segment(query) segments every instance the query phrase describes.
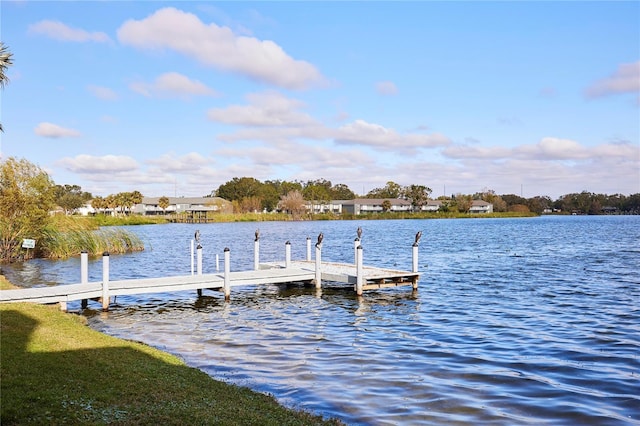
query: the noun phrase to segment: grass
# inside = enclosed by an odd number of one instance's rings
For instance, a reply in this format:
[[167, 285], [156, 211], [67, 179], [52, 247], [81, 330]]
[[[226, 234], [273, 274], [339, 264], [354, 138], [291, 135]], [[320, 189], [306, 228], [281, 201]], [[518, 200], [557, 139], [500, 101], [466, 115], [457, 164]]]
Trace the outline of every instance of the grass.
[[332, 425], [342, 424], [337, 420], [327, 420], [303, 411], [294, 411], [281, 406], [270, 396], [254, 392], [248, 389], [214, 380], [202, 371], [186, 366], [179, 358], [140, 343], [115, 338], [88, 328], [85, 317], [63, 313], [55, 306], [17, 303], [0, 305], [0, 407], [2, 425], [46, 424], [53, 425], [85, 424], [154, 425], [196, 424], [201, 425]]
[[78, 255], [83, 251], [87, 251], [90, 256], [96, 256], [104, 252], [121, 253], [144, 250], [144, 246], [141, 240], [135, 234], [120, 228], [100, 229], [95, 222], [88, 218], [69, 216], [58, 216], [53, 218], [51, 222], [43, 231], [42, 236], [38, 243], [39, 253], [42, 257], [60, 259]]

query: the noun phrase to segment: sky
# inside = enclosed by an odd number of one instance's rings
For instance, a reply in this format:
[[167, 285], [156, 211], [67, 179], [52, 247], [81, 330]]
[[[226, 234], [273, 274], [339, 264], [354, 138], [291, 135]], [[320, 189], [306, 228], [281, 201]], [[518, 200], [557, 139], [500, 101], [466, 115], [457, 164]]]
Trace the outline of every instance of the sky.
[[390, 181], [403, 185], [424, 185], [432, 189], [431, 197], [492, 191], [497, 194], [558, 197], [578, 192], [640, 194], [640, 1], [486, 2], [482, 1], [324, 2], [86, 1], [0, 1], [0, 37], [13, 54], [13, 65], [6, 71], [10, 81], [1, 92], [1, 157], [26, 159], [47, 171], [56, 184], [78, 185], [96, 197], [136, 190], [147, 196], [205, 196], [235, 177], [305, 182], [320, 179], [346, 185], [359, 196]]

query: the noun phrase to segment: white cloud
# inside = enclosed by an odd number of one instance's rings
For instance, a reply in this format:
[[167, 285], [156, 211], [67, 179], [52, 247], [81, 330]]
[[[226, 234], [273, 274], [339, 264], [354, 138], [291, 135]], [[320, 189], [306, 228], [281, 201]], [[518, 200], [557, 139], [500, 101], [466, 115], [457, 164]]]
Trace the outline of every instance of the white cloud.
[[117, 31], [119, 42], [141, 49], [161, 50], [169, 49], [195, 59], [204, 64], [227, 71], [236, 72], [255, 80], [289, 89], [303, 89], [322, 83], [324, 79], [318, 70], [311, 64], [305, 61], [293, 59], [278, 45], [272, 41], [237, 35], [231, 29], [213, 24], [205, 24], [195, 15], [168, 6], [141, 20], [128, 20]]
[[71, 158], [67, 157], [59, 160], [58, 164], [71, 172], [83, 174], [105, 174], [110, 175], [115, 173], [128, 172], [134, 171], [138, 169], [138, 164], [136, 160], [131, 157], [127, 156], [106, 155], [102, 156], [95, 156], [84, 154]]
[[315, 120], [307, 114], [299, 111], [305, 104], [298, 100], [288, 98], [277, 92], [269, 91], [270, 92], [255, 93], [247, 96], [249, 103], [248, 105], [234, 105], [224, 108], [214, 108], [208, 111], [208, 116], [210, 120], [224, 123], [245, 126], [305, 126], [317, 124]]
[[451, 142], [446, 136], [436, 133], [427, 135], [419, 134], [402, 134], [392, 129], [386, 128], [378, 124], [369, 123], [363, 120], [357, 120], [338, 128], [335, 135], [335, 139], [338, 144], [360, 145], [372, 147], [384, 150], [391, 150], [396, 151], [407, 150], [411, 152], [418, 148], [445, 146]]
[[65, 128], [55, 124], [47, 122], [40, 122], [34, 130], [35, 134], [44, 137], [51, 138], [74, 137], [78, 137], [82, 134], [75, 129]]
[[29, 33], [45, 35], [50, 38], [62, 41], [85, 42], [109, 42], [110, 40], [108, 35], [102, 32], [89, 32], [85, 30], [70, 27], [63, 23], [58, 21], [48, 20], [44, 20], [34, 24], [30, 25], [28, 29]]
[[135, 82], [129, 86], [131, 90], [148, 97], [156, 96], [159, 97], [169, 97], [174, 96], [179, 97], [202, 96], [217, 96], [218, 93], [201, 82], [197, 80], [193, 80], [177, 72], [168, 72], [157, 77], [153, 83]]
[[86, 88], [91, 93], [96, 97], [103, 100], [108, 100], [110, 101], [119, 99], [116, 92], [109, 88], [91, 85]]
[[619, 65], [618, 69], [610, 76], [595, 82], [585, 90], [588, 98], [594, 98], [617, 94], [632, 93], [640, 96], [640, 61], [633, 63], [627, 63]]
[[394, 82], [388, 81], [381, 81], [376, 83], [375, 88], [376, 86], [376, 92], [381, 95], [390, 96], [395, 95], [399, 92]]
[[172, 173], [179, 172], [188, 174], [196, 172], [207, 166], [211, 163], [211, 160], [196, 152], [192, 152], [179, 157], [172, 153], [165, 154], [158, 158], [147, 160], [146, 163], [155, 166], [164, 173]]

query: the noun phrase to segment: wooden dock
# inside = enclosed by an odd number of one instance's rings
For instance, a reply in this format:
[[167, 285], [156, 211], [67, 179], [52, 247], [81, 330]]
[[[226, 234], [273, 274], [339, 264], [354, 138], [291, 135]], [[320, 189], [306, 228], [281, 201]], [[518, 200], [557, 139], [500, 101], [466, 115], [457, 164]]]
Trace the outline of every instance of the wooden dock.
[[197, 251], [197, 269], [194, 269], [194, 253], [192, 240], [192, 270], [190, 275], [122, 280], [109, 280], [109, 253], [103, 255], [103, 276], [100, 282], [88, 282], [88, 253], [81, 253], [81, 283], [0, 291], [0, 303], [17, 302], [27, 302], [47, 304], [59, 303], [62, 310], [67, 311], [67, 303], [80, 300], [83, 307], [87, 306], [89, 300], [98, 300], [102, 305], [103, 310], [107, 311], [112, 297], [124, 295], [146, 294], [197, 290], [199, 297], [206, 290], [224, 291], [225, 300], [230, 298], [231, 287], [240, 286], [291, 283], [300, 283], [313, 284], [320, 290], [323, 281], [341, 283], [351, 285], [358, 295], [362, 295], [362, 291], [407, 285], [417, 289], [420, 274], [417, 270], [417, 243], [413, 247], [413, 272], [363, 266], [361, 246], [355, 242], [355, 264], [350, 264], [321, 261], [321, 244], [316, 244], [316, 256], [314, 261], [311, 260], [309, 239], [307, 243], [307, 260], [295, 261], [290, 260], [290, 242], [286, 244], [285, 262], [259, 263], [259, 242], [256, 236], [254, 269], [230, 272], [230, 258], [229, 249], [224, 249], [224, 272], [202, 274], [202, 253], [199, 243]]

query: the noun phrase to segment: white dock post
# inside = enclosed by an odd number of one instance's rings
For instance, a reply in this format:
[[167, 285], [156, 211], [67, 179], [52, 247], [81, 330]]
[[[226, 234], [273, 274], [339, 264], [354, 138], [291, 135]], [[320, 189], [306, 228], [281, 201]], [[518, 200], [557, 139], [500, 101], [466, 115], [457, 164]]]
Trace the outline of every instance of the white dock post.
[[224, 288], [225, 300], [230, 300], [230, 250], [228, 247], [224, 249]]
[[[88, 284], [88, 251], [82, 251], [81, 254], [81, 284]], [[88, 304], [88, 299], [81, 299], [81, 308], [83, 309], [87, 308]]]
[[311, 261], [311, 238], [309, 237], [307, 237], [306, 242], [306, 259], [307, 261]]
[[[419, 268], [418, 261], [418, 245], [417, 241], [413, 244], [412, 249], [412, 272], [417, 273]], [[418, 287], [418, 282], [417, 278], [414, 277], [412, 285], [412, 287], [415, 291]]]
[[109, 253], [104, 251], [103, 256], [103, 268], [102, 291], [102, 307], [103, 311], [107, 311], [109, 306], [110, 301], [109, 290]]
[[358, 258], [358, 254], [357, 250], [360, 246], [360, 239], [358, 238], [357, 237], [354, 241], [354, 264], [358, 265], [357, 264]]
[[194, 275], [194, 240], [191, 240], [190, 243], [190, 257], [191, 271], [191, 275]]
[[259, 255], [260, 245], [259, 238], [254, 239], [254, 270], [259, 270]]
[[319, 242], [315, 247], [316, 247], [315, 252], [315, 286], [317, 289], [321, 288], [321, 256], [322, 246]]
[[358, 296], [361, 296], [363, 292], [363, 284], [364, 280], [363, 273], [363, 249], [361, 245], [359, 245], [356, 250], [356, 292]]
[[216, 271], [219, 271], [219, 254], [216, 254]]
[[291, 264], [291, 245], [290, 241], [287, 241], [285, 244], [285, 268], [290, 268]]
[[202, 275], [203, 271], [202, 270], [202, 266], [203, 262], [202, 257], [202, 247], [199, 243], [196, 249], [197, 253], [197, 275]]

